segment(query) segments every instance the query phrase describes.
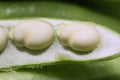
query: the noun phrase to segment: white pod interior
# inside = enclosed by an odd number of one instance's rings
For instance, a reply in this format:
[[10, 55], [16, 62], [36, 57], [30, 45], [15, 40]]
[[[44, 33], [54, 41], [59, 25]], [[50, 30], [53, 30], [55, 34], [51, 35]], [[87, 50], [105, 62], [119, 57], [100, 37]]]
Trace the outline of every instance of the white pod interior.
[[[92, 60], [105, 59], [109, 57], [113, 57], [114, 55], [118, 55], [120, 52], [120, 37], [119, 33], [116, 32], [106, 27], [95, 23], [90, 22], [86, 22], [78, 21], [82, 24], [83, 23], [91, 24], [95, 24], [97, 26], [95, 27], [99, 32], [101, 37], [101, 41], [97, 48], [89, 52], [85, 52], [73, 50], [69, 48], [62, 46], [62, 45], [59, 41], [57, 37], [55, 37], [55, 39], [53, 43], [47, 49], [35, 51], [24, 48], [19, 48], [14, 45], [9, 39], [9, 41], [6, 48], [5, 49], [0, 55], [0, 68], [9, 68], [13, 66], [31, 65], [36, 64], [40, 64], [50, 62], [50, 63], [59, 61], [63, 60], [72, 61], [88, 61]], [[77, 22], [77, 21], [60, 20], [40, 18], [41, 19], [34, 19], [37, 20], [42, 20], [46, 21], [50, 23], [54, 26], [54, 29], [57, 29], [61, 23], [65, 23], [67, 24]], [[27, 21], [29, 20], [2, 20], [4, 21], [0, 21], [0, 25], [4, 26], [6, 29], [10, 29], [8, 28], [12, 27], [21, 22]]]

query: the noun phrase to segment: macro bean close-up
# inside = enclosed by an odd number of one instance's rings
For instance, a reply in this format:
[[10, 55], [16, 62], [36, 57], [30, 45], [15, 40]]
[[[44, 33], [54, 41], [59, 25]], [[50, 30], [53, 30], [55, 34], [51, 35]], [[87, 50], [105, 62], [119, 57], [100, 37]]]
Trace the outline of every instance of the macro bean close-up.
[[0, 3], [0, 80], [120, 80], [120, 0], [79, 0], [81, 1], [73, 0], [69, 1], [63, 0], [1, 0]]

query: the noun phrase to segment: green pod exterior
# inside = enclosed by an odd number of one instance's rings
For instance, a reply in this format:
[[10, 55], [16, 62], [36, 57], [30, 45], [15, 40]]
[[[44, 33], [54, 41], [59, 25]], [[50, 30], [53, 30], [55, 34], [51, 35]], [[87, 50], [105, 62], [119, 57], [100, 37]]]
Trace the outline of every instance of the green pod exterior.
[[76, 63], [68, 62], [60, 64], [51, 65], [42, 67], [41, 68], [27, 69], [22, 69], [17, 71], [7, 72], [1, 72], [0, 75], [0, 80], [12, 80], [10, 79], [17, 80], [119, 80], [120, 78], [120, 71], [119, 73], [120, 67], [119, 68], [120, 64], [120, 62], [119, 64], [120, 58], [119, 58], [117, 59], [116, 59], [108, 61], [95, 62], [85, 63]]
[[19, 18], [17, 19], [28, 17], [39, 17], [54, 18], [63, 19], [74, 20], [89, 21], [94, 22], [98, 24], [104, 25], [109, 27], [116, 31], [120, 32], [119, 27], [120, 26], [119, 21], [117, 21], [108, 17], [92, 11], [86, 9], [82, 7], [76, 5], [72, 5], [58, 2], [52, 2], [48, 1], [50, 2], [0, 2], [0, 18], [1, 20], [6, 19]]

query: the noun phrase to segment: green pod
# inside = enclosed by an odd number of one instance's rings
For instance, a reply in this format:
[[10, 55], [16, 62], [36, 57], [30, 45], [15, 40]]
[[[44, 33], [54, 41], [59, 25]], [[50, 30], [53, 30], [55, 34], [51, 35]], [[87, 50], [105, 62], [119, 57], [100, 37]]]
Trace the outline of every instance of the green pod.
[[[50, 20], [61, 20], [80, 21], [89, 22], [93, 22], [99, 25], [107, 26], [110, 30], [113, 30], [113, 33], [118, 33], [118, 35], [120, 31], [119, 27], [120, 25], [119, 21], [113, 19], [95, 12], [91, 11], [79, 6], [69, 4], [54, 2], [13, 2], [15, 3], [9, 2], [1, 2], [0, 5], [0, 22], [2, 26], [2, 22], [6, 24], [10, 22], [20, 21], [29, 20], [40, 20], [44, 18], [46, 19], [46, 18]], [[110, 59], [119, 55], [119, 54], [107, 56], [98, 59], [96, 58], [92, 59], [76, 60], [72, 59], [71, 56], [67, 55], [62, 55], [56, 52], [59, 55], [55, 55], [55, 57], [53, 58], [48, 58], [48, 60], [44, 60], [45, 59], [44, 57], [50, 55], [44, 55], [44, 53], [43, 54], [43, 61], [39, 58], [42, 54], [37, 54], [41, 51], [35, 51], [27, 50], [24, 48], [17, 48], [17, 47], [13, 45], [11, 47], [11, 41], [9, 44], [9, 41], [7, 46], [0, 55], [2, 57], [0, 58], [1, 62], [0, 70], [8, 71], [13, 69], [14, 70], [20, 68], [26, 68], [39, 67], [43, 65], [47, 65], [52, 64], [57, 62], [61, 62], [63, 63], [66, 61], [75, 61], [82, 62], [94, 60], [95, 61], [100, 59], [101, 60], [105, 60]], [[27, 56], [29, 58], [27, 61], [23, 59], [27, 59]], [[13, 51], [15, 50], [16, 51], [17, 49], [17, 53]], [[14, 46], [14, 50], [12, 49]], [[17, 54], [18, 51], [19, 54]], [[50, 51], [49, 54], [51, 53]], [[37, 53], [35, 54], [32, 53]], [[9, 26], [8, 24], [7, 26]], [[44, 50], [42, 51], [44, 52]], [[32, 55], [32, 59], [31, 57]]]
[[[72, 20], [89, 21], [94, 22], [98, 24], [108, 26], [114, 30], [119, 32], [119, 29], [118, 28], [120, 24], [119, 25], [119, 21], [117, 21], [108, 17], [95, 12], [91, 11], [79, 6], [62, 3], [54, 2], [19, 2], [21, 3], [17, 2], [1, 2], [0, 5], [1, 5], [0, 10], [1, 15], [0, 18], [1, 20], [8, 19], [6, 20], [11, 19], [17, 19], [29, 17], [39, 17], [50, 18], [65, 19]], [[47, 5], [49, 6], [46, 6]], [[112, 24], [109, 24], [110, 23]]]
[[[77, 62], [79, 63], [69, 61], [67, 62], [63, 61], [59, 63], [61, 64], [51, 63], [50, 64], [53, 64], [51, 65], [48, 63], [44, 64], [31, 64], [33, 65], [27, 64], [21, 64], [9, 66], [3, 68], [0, 70], [7, 71], [9, 72], [0, 72], [0, 80], [107, 80], [105, 79], [114, 80], [119, 80], [120, 78], [119, 65], [120, 67], [119, 61], [120, 59], [118, 58], [115, 59], [106, 61], [90, 62], [82, 62], [84, 63]], [[86, 21], [90, 22], [88, 21], [94, 22], [101, 25], [108, 26], [109, 28], [114, 30], [118, 32], [119, 33], [120, 32], [119, 28], [120, 24], [119, 21], [117, 21], [108, 17], [99, 14], [83, 8], [82, 7], [68, 4], [52, 2], [26, 2], [20, 3], [16, 2], [12, 3], [2, 3], [1, 1], [0, 6], [0, 14], [1, 12], [0, 18], [0, 22], [4, 21], [7, 22], [12, 21], [16, 21], [28, 19], [36, 19], [40, 17], [62, 19], [73, 20]], [[30, 68], [28, 69], [15, 70], [19, 68]], [[0, 56], [1, 59], [1, 55], [4, 53], [1, 53]], [[46, 66], [42, 66], [42, 65], [50, 65]], [[11, 53], [10, 56], [11, 57], [12, 57]], [[32, 55], [34, 56], [38, 55], [36, 54], [37, 55]], [[9, 47], [9, 46], [10, 45], [6, 46]], [[24, 50], [25, 49], [21, 50], [24, 51]], [[36, 51], [31, 51], [34, 52]], [[7, 63], [9, 60], [8, 58], [8, 60]], [[8, 68], [10, 69], [5, 69]]]
[[0, 72], [0, 80], [12, 80], [10, 79], [17, 80], [27, 80], [25, 79], [32, 80], [74, 80], [72, 79], [77, 80], [107, 80], [105, 79], [114, 80], [119, 80], [120, 78], [120, 71], [119, 73], [120, 67], [119, 69], [120, 63], [119, 64], [120, 58], [116, 59], [107, 61], [96, 62], [84, 63], [73, 63], [69, 62], [61, 64], [58, 64], [46, 66], [40, 68], [24, 69], [19, 70], [10, 72]]

